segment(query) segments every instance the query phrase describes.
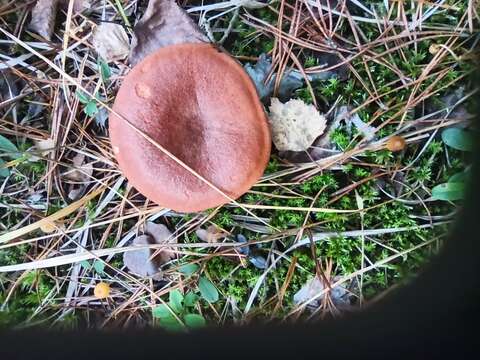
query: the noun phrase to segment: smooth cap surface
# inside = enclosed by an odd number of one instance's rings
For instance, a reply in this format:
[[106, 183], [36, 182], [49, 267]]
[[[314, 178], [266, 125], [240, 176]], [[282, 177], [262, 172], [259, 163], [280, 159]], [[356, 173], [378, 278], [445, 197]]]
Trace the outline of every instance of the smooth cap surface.
[[[232, 58], [207, 44], [183, 44], [163, 48], [148, 56], [133, 68], [125, 78], [115, 100], [113, 110], [147, 135], [183, 162], [232, 198], [237, 198], [248, 190], [262, 175], [269, 158], [271, 142], [266, 116], [257, 95], [255, 87], [246, 73]], [[148, 140], [129, 126], [126, 121], [111, 112], [109, 122], [110, 136], [114, 153], [121, 169], [134, 187], [146, 197], [162, 206], [181, 212], [201, 211], [230, 201], [225, 197], [170, 158]]]

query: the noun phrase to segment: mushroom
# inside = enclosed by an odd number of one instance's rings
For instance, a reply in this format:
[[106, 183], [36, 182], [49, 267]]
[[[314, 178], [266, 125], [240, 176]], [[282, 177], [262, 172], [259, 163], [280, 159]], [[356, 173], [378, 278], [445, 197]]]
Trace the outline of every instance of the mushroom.
[[[164, 207], [181, 212], [191, 212], [200, 211], [226, 203], [242, 195], [260, 178], [268, 162], [271, 146], [271, 140], [266, 116], [253, 83], [240, 65], [232, 58], [209, 44], [181, 44], [162, 48], [145, 58], [133, 68], [125, 78], [115, 100], [109, 123], [110, 136], [114, 152], [120, 168], [133, 186], [146, 197]], [[214, 186], [210, 185], [183, 167], [159, 149], [148, 137], [164, 148]], [[131, 125], [142, 131], [147, 137], [139, 133]]]
[[386, 143], [386, 147], [389, 151], [393, 152], [397, 152], [402, 150], [406, 147], [406, 142], [404, 138], [400, 136], [396, 135], [388, 139]]

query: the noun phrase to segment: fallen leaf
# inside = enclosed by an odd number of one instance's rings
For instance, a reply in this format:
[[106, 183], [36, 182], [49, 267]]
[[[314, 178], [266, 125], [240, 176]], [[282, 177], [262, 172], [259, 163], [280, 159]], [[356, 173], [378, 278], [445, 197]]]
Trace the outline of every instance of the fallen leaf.
[[326, 118], [318, 112], [313, 105], [307, 105], [302, 100], [292, 99], [285, 103], [281, 103], [278, 98], [272, 98], [271, 104], [269, 108], [269, 122], [272, 134], [273, 142], [278, 150], [285, 151], [305, 151], [310, 147], [317, 137], [324, 133], [326, 126]]
[[223, 1], [215, 3], [195, 6], [188, 9], [188, 12], [213, 11], [217, 11], [230, 10], [234, 8], [242, 7], [252, 9], [257, 9], [268, 6], [269, 0], [257, 0], [259, 1], [251, 0], [229, 0], [227, 1]]
[[27, 199], [27, 204], [32, 205], [36, 205], [40, 203], [43, 198], [41, 191], [40, 192], [34, 193], [30, 195]]
[[126, 32], [123, 26], [113, 23], [103, 23], [95, 28], [93, 35], [92, 43], [96, 51], [102, 59], [104, 59], [107, 63], [118, 60], [124, 59], [129, 54], [129, 40]]
[[[267, 79], [272, 69], [272, 64], [266, 54], [261, 54], [258, 59], [255, 65], [248, 63], [243, 67], [255, 84], [257, 91], [262, 102], [267, 102], [273, 94], [277, 73], [272, 74], [268, 82]], [[293, 96], [294, 91], [304, 86], [304, 77], [302, 73], [297, 70], [292, 69], [288, 69], [284, 72], [280, 82], [277, 97], [282, 101], [287, 101]], [[320, 73], [307, 75], [307, 79], [310, 81], [323, 80], [329, 79], [336, 76], [335, 71], [325, 71]]]
[[[29, 105], [28, 108], [26, 116], [24, 120], [29, 120], [33, 119], [41, 114], [44, 109], [44, 105], [40, 103], [32, 101]], [[36, 101], [40, 101], [42, 100], [38, 100]], [[39, 99], [39, 97], [36, 98]]]
[[210, 225], [206, 230], [204, 229], [198, 229], [196, 230], [196, 234], [199, 238], [201, 240], [205, 242], [211, 243], [215, 243], [219, 241], [220, 239], [224, 238], [229, 234], [227, 234], [219, 229], [215, 226], [214, 225]]
[[[32, 10], [31, 19], [29, 26], [29, 29], [40, 35], [50, 41], [53, 33], [55, 22], [57, 9], [58, 7], [67, 8], [70, 0], [38, 0]], [[73, 0], [73, 13], [77, 13], [91, 8], [91, 0]]]
[[[340, 106], [334, 110], [334, 119], [328, 124], [326, 132], [316, 141], [315, 146], [326, 149], [334, 149], [336, 146], [332, 144], [330, 137], [333, 132], [343, 123], [345, 123], [347, 132], [351, 135], [352, 129], [352, 125], [356, 127], [360, 133], [362, 133], [366, 140], [371, 140], [375, 138], [376, 129], [361, 120], [358, 114], [351, 114], [352, 107], [346, 106]], [[311, 153], [313, 160], [319, 160], [317, 153]], [[330, 155], [332, 154], [330, 150]]]
[[[340, 80], [347, 80], [350, 70], [348, 65], [342, 61], [342, 59], [337, 55], [333, 53], [329, 52], [312, 51], [312, 56], [316, 58], [317, 64], [323, 68], [329, 68], [333, 67], [333, 69], [314, 73], [310, 73], [309, 75], [314, 77], [315, 80], [327, 80], [334, 77]], [[334, 44], [328, 41], [325, 41], [322, 37], [318, 37], [315, 41], [323, 44], [328, 47], [333, 46], [337, 48], [338, 44]], [[309, 69], [304, 70], [308, 73]]]
[[[158, 254], [151, 258], [156, 251], [155, 249], [140, 249], [135, 251], [125, 252], [123, 256], [123, 260], [125, 265], [131, 272], [143, 277], [151, 277], [156, 280], [160, 280], [162, 277], [160, 266], [169, 261], [175, 256], [174, 252], [169, 249], [164, 249], [158, 252]], [[167, 227], [161, 224], [156, 224], [152, 222], [148, 222], [145, 228], [145, 235], [137, 236], [133, 241], [132, 245], [141, 245], [164, 244], [167, 242], [176, 242], [171, 237], [172, 234]]]
[[37, 0], [36, 4], [32, 10], [31, 20], [29, 26], [30, 29], [43, 37], [48, 40], [50, 40], [53, 33], [54, 26], [56, 14], [56, 10], [59, 2], [58, 0]]
[[368, 141], [374, 139], [376, 131], [376, 129], [363, 121], [357, 113], [351, 114], [349, 113], [350, 109], [348, 106], [342, 106], [338, 109], [337, 116], [338, 121], [345, 121], [347, 128], [347, 132], [350, 133], [352, 132], [352, 125], [354, 125], [357, 129], [364, 137]]
[[195, 43], [208, 42], [208, 38], [202, 33], [198, 27], [183, 9], [178, 6], [174, 0], [150, 0], [144, 15], [134, 27], [134, 34], [129, 59], [130, 65], [135, 65], [148, 55], [160, 48], [171, 45], [185, 43]]
[[268, 6], [269, 0], [257, 0], [259, 1], [251, 0], [240, 0], [240, 6], [251, 9], [257, 9], [262, 8]]
[[[167, 242], [170, 243], [176, 243], [176, 239], [170, 235], [172, 234], [165, 225], [161, 224], [157, 224], [152, 222], [148, 222], [145, 227], [145, 231], [148, 235], [152, 236], [156, 244], [163, 244]], [[161, 250], [157, 256], [162, 264], [169, 261], [175, 257], [175, 252], [170, 249]]]
[[[419, 111], [418, 117], [422, 117], [427, 114], [436, 113], [435, 118], [445, 117], [450, 118], [461, 118], [470, 115], [463, 100], [465, 96], [465, 86], [458, 86], [460, 87], [450, 89], [445, 95], [437, 98], [429, 97], [417, 107], [418, 113]], [[422, 107], [424, 111], [421, 111]]]
[[[395, 171], [392, 176], [385, 177], [383, 176], [378, 177], [374, 180], [377, 186], [381, 191], [390, 194], [391, 197], [401, 197], [404, 188], [405, 178], [405, 173], [401, 171]], [[381, 170], [373, 170], [371, 175], [376, 175]]]
[[[158, 273], [159, 270], [154, 261], [148, 260], [152, 254], [151, 249], [141, 249], [137, 250], [124, 253], [123, 260], [126, 267], [132, 272], [140, 276], [146, 277], [147, 276], [151, 276]], [[132, 245], [149, 245], [153, 243], [152, 238], [147, 235], [142, 235], [135, 238]]]
[[[267, 79], [272, 69], [272, 65], [266, 54], [261, 54], [258, 59], [256, 64], [253, 66], [249, 63], [244, 66], [244, 69], [251, 78], [255, 85], [260, 98], [264, 102], [268, 101], [273, 93], [277, 74], [272, 74], [268, 82]], [[303, 85], [303, 81], [295, 76], [292, 76], [291, 70], [284, 73], [280, 83], [278, 97], [283, 100], [288, 100], [292, 95], [295, 90], [301, 88]]]
[[[295, 304], [299, 304], [309, 300], [321, 292], [325, 289], [324, 283], [318, 277], [314, 277], [306, 282], [298, 292], [294, 294], [293, 300]], [[331, 289], [329, 295], [334, 305], [338, 308], [345, 308], [351, 306], [350, 299], [350, 293], [346, 287], [340, 285]], [[326, 294], [324, 294], [317, 299], [311, 302], [308, 306], [310, 308], [318, 308]], [[338, 276], [333, 278], [331, 282], [333, 283], [339, 280], [341, 278]]]

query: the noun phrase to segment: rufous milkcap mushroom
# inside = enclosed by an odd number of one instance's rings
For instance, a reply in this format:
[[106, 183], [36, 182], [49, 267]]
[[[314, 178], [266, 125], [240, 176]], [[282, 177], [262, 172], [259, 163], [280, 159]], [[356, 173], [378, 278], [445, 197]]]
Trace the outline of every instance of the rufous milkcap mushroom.
[[[181, 44], [162, 48], [145, 58], [133, 68], [125, 78], [117, 95], [109, 121], [109, 129], [113, 150], [121, 170], [133, 186], [146, 197], [162, 206], [181, 212], [191, 212], [200, 211], [226, 203], [242, 195], [260, 178], [268, 162], [271, 148], [271, 138], [265, 113], [253, 83], [240, 65], [228, 55], [208, 44]], [[166, 154], [154, 142], [161, 146], [213, 185], [209, 185]], [[228, 196], [223, 196], [215, 187]], [[134, 129], [142, 130], [143, 134]]]

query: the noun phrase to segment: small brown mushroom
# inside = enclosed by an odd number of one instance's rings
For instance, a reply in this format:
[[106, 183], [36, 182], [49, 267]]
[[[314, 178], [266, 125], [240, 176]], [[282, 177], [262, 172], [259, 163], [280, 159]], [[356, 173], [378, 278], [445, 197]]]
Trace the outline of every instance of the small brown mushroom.
[[163, 153], [159, 148], [129, 126], [124, 119], [128, 121], [231, 198], [237, 198], [248, 190], [261, 176], [269, 159], [271, 140], [265, 113], [252, 82], [241, 66], [231, 57], [208, 44], [182, 44], [163, 48], [148, 56], [133, 68], [125, 78], [116, 98], [109, 124], [112, 146], [120, 167], [133, 186], [145, 196], [160, 205], [177, 211], [188, 212], [200, 211], [229, 202], [227, 198]]
[[400, 151], [404, 149], [406, 145], [406, 142], [404, 138], [396, 135], [397, 136], [393, 136], [387, 140], [386, 147], [389, 151], [396, 152]]

